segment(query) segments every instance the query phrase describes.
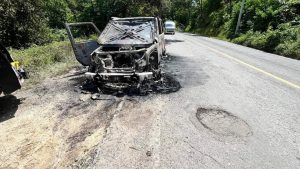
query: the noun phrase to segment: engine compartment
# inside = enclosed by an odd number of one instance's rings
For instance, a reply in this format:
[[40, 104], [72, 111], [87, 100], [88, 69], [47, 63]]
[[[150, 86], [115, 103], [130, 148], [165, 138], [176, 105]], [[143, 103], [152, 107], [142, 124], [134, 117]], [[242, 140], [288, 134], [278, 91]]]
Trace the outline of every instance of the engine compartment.
[[[155, 81], [161, 78], [160, 62], [163, 54], [165, 52], [163, 28], [162, 29], [161, 19], [156, 17], [137, 17], [133, 18], [112, 18], [98, 37], [97, 44], [91, 41], [84, 43], [76, 43], [69, 26], [91, 25], [95, 28], [97, 27], [92, 23], [74, 23], [66, 24], [67, 31], [77, 60], [85, 66], [89, 67], [87, 75], [92, 78], [95, 83], [101, 87], [106, 86], [117, 86], [120, 84], [121, 88], [125, 88], [125, 86], [138, 86], [142, 83], [150, 80]], [[99, 45], [92, 50], [91, 50], [95, 45]]]

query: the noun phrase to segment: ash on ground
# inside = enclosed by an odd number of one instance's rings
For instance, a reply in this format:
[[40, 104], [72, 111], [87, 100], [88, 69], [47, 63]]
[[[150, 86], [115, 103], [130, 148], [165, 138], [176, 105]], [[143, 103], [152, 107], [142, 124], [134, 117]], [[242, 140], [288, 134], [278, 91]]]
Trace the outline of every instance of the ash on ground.
[[110, 96], [114, 96], [121, 97], [126, 95], [129, 96], [145, 96], [152, 93], [157, 94], [167, 94], [179, 91], [181, 87], [180, 83], [173, 77], [169, 74], [162, 74], [162, 78], [160, 80], [156, 81], [152, 81], [148, 80], [136, 85], [131, 85], [128, 87], [124, 89], [120, 90], [111, 89], [106, 87], [97, 85], [93, 80], [87, 80], [79, 87], [82, 93], [88, 93], [93, 94], [92, 99], [97, 100], [106, 100], [106, 98], [110, 99]]

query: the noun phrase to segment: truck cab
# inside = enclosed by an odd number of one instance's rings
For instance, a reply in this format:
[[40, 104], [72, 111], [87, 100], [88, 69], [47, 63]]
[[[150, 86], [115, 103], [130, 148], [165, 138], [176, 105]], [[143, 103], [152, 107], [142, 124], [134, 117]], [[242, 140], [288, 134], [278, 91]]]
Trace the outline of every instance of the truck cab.
[[[109, 22], [101, 33], [93, 23], [67, 23], [66, 28], [77, 59], [81, 64], [89, 67], [88, 75], [92, 76], [95, 81], [102, 86], [113, 88], [125, 88], [131, 85], [139, 84], [145, 80], [158, 79], [161, 77], [160, 63], [162, 57], [166, 52], [164, 34], [162, 20], [157, 17], [143, 17], [121, 18], [113, 17]], [[99, 34], [98, 41], [91, 41], [77, 44], [74, 39], [70, 27], [73, 26], [87, 25], [87, 24], [94, 28]]]

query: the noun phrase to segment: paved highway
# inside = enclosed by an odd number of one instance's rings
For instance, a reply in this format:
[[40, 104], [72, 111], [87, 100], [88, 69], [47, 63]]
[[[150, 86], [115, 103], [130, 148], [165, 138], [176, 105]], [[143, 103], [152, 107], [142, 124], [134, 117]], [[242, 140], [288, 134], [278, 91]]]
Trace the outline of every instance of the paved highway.
[[182, 84], [182, 89], [178, 92], [166, 95], [153, 95], [133, 98], [125, 97], [120, 101], [116, 107], [115, 113], [108, 127], [104, 138], [97, 148], [97, 153], [90, 168], [184, 168], [188, 169], [211, 168], [300, 168], [300, 61], [287, 58], [215, 39], [182, 33], [178, 33], [174, 36], [166, 36], [169, 59], [164, 66], [166, 72], [171, 74]]

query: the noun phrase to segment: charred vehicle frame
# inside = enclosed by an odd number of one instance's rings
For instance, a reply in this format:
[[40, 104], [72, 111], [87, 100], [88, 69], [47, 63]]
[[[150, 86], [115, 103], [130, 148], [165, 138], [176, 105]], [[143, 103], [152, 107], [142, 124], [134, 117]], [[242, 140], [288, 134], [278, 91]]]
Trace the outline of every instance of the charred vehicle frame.
[[[142, 83], [148, 80], [159, 80], [161, 77], [161, 73], [160, 64], [162, 56], [166, 53], [163, 28], [161, 19], [157, 17], [136, 17], [132, 18], [112, 18], [101, 34], [98, 28], [92, 22], [76, 23], [66, 23], [66, 28], [77, 60], [83, 65], [89, 67], [87, 75], [91, 76], [96, 83], [104, 87], [119, 89], [126, 88], [133, 85], [139, 86]], [[71, 30], [71, 26], [81, 26], [84, 25], [89, 25], [94, 28], [96, 33], [100, 35], [97, 41], [80, 42], [76, 43]]]

